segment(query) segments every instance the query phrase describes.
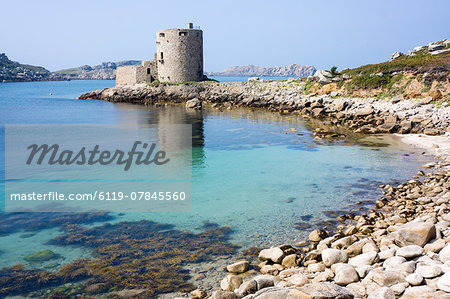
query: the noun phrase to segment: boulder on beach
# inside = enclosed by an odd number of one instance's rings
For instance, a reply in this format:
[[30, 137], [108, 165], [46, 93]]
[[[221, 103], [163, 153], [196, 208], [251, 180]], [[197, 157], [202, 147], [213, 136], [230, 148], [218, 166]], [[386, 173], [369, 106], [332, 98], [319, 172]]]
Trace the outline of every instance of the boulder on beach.
[[186, 103], [186, 108], [191, 109], [201, 109], [202, 107], [202, 101], [197, 98], [193, 98], [195, 99], [188, 100]]
[[275, 263], [281, 263], [283, 259], [285, 256], [284, 252], [279, 248], [277, 247], [273, 247], [273, 248], [261, 250], [259, 254], [259, 259], [263, 261], [268, 260], [270, 260]]
[[336, 284], [344, 286], [358, 281], [359, 280], [359, 276], [357, 272], [354, 267], [348, 264], [337, 264], [337, 266], [335, 269], [336, 274], [334, 278], [334, 281]]
[[214, 291], [211, 296], [211, 299], [236, 299], [241, 298], [239, 295], [233, 292], [229, 291], [225, 291], [217, 290], [219, 291]]
[[221, 281], [220, 285], [222, 290], [225, 291], [233, 291], [238, 288], [242, 284], [243, 280], [242, 276], [236, 275], [228, 275]]
[[306, 285], [302, 287], [288, 287], [284, 288], [278, 287], [272, 287], [266, 288], [254, 294], [253, 299], [297, 298], [309, 298], [332, 299], [353, 299], [354, 295], [348, 290], [335, 284], [324, 282], [319, 283], [314, 283]]
[[309, 241], [312, 242], [319, 242], [325, 238], [328, 237], [328, 233], [324, 230], [318, 229], [314, 230], [309, 234]]
[[397, 256], [403, 257], [407, 259], [412, 258], [423, 255], [424, 251], [424, 250], [421, 246], [415, 245], [408, 245], [403, 247], [402, 247], [397, 250], [396, 253]]
[[436, 237], [436, 229], [434, 224], [422, 222], [410, 222], [401, 226], [398, 230], [393, 233], [394, 241], [398, 246], [403, 247], [409, 245], [417, 245], [422, 247], [426, 244], [432, 239]]
[[243, 273], [249, 270], [249, 262], [245, 260], [240, 260], [242, 261], [239, 261], [227, 266], [226, 268], [228, 272], [235, 273]]
[[366, 298], [369, 299], [394, 299], [396, 298], [394, 292], [388, 287], [384, 287], [380, 288], [374, 292], [373, 292]]
[[322, 260], [325, 266], [329, 267], [334, 264], [339, 263], [346, 263], [348, 260], [348, 256], [346, 252], [341, 250], [335, 249], [326, 249], [322, 251]]

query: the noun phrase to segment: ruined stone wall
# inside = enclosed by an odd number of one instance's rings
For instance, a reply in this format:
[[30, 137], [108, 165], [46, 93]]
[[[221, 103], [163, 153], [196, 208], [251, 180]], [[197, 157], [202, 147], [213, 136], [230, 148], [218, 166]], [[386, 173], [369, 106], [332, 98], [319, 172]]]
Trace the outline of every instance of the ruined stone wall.
[[158, 78], [157, 65], [155, 60], [151, 60], [153, 61], [142, 61], [142, 66], [145, 70], [146, 74], [145, 78], [146, 82], [150, 82], [149, 83], [157, 79]]
[[123, 67], [118, 67], [116, 70], [116, 86], [125, 85], [132, 85], [137, 83], [136, 76], [137, 72], [137, 68], [141, 68], [141, 66], [121, 66]]
[[118, 67], [116, 71], [116, 86], [127, 85], [131, 85], [143, 83], [149, 83], [153, 81], [157, 78], [157, 66], [155, 60], [151, 61], [142, 61], [142, 66], [133, 65], [135, 66], [126, 66]]
[[171, 82], [200, 81], [203, 79], [203, 41], [202, 30], [194, 29], [167, 29], [156, 32], [158, 79], [162, 82]]

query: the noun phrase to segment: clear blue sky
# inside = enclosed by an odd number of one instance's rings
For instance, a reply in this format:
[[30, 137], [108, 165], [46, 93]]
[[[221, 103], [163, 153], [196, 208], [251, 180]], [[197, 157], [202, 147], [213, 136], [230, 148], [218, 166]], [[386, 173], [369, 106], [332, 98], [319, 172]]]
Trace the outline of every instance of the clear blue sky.
[[185, 27], [187, 21], [192, 21], [204, 30], [204, 47], [205, 71], [219, 71], [229, 66], [250, 64], [270, 66], [297, 63], [328, 69], [335, 64], [339, 69], [384, 61], [396, 50], [406, 51], [416, 46], [450, 37], [450, 0], [414, 0], [339, 0], [306, 1], [300, 0], [225, 0], [221, 1], [207, 0], [163, 0], [155, 1], [133, 0], [2, 0], [0, 6], [0, 52], [5, 52], [12, 60], [45, 67], [54, 70], [87, 64], [94, 65], [106, 61], [117, 61], [131, 59], [152, 59], [155, 48], [155, 32], [160, 29]]

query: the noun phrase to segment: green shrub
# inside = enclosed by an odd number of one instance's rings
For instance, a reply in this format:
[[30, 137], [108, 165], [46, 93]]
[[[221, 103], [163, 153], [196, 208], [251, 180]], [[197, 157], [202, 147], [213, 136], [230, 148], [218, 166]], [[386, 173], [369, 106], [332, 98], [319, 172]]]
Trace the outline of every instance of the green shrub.
[[155, 80], [149, 84], [149, 86], [154, 87], [156, 87], [160, 85], [160, 81], [159, 80]]
[[358, 89], [371, 89], [376, 88], [383, 87], [387, 86], [390, 82], [390, 77], [389, 75], [377, 76], [371, 76], [367, 74], [368, 75], [356, 76], [349, 82], [345, 83], [347, 87], [351, 90]]
[[313, 87], [314, 82], [309, 80], [306, 80], [305, 84], [302, 91], [303, 91], [304, 94], [309, 94], [311, 92], [311, 88]]
[[338, 67], [334, 66], [330, 68], [330, 72], [332, 76], [333, 77], [337, 77], [335, 76], [339, 75], [339, 72], [337, 72], [337, 68]]

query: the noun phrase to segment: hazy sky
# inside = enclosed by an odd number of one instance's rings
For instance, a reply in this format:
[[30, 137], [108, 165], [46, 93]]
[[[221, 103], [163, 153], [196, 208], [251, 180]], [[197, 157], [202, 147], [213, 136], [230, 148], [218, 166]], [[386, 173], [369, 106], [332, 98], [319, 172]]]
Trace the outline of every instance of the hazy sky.
[[273, 65], [304, 64], [328, 69], [335, 64], [339, 69], [384, 61], [396, 50], [407, 51], [416, 46], [450, 37], [450, 0], [407, 1], [401, 0], [332, 0], [313, 1], [291, 0], [237, 0], [192, 0], [188, 1], [168, 0], [151, 1], [137, 0], [0, 0], [0, 52], [5, 52], [12, 60], [45, 67], [54, 70], [87, 64], [94, 65], [106, 61], [116, 61], [132, 59], [152, 59], [155, 51], [155, 32], [160, 29], [173, 28], [184, 28], [189, 20], [204, 30], [204, 49], [205, 71], [219, 71], [229, 66], [253, 64], [269, 66]]

